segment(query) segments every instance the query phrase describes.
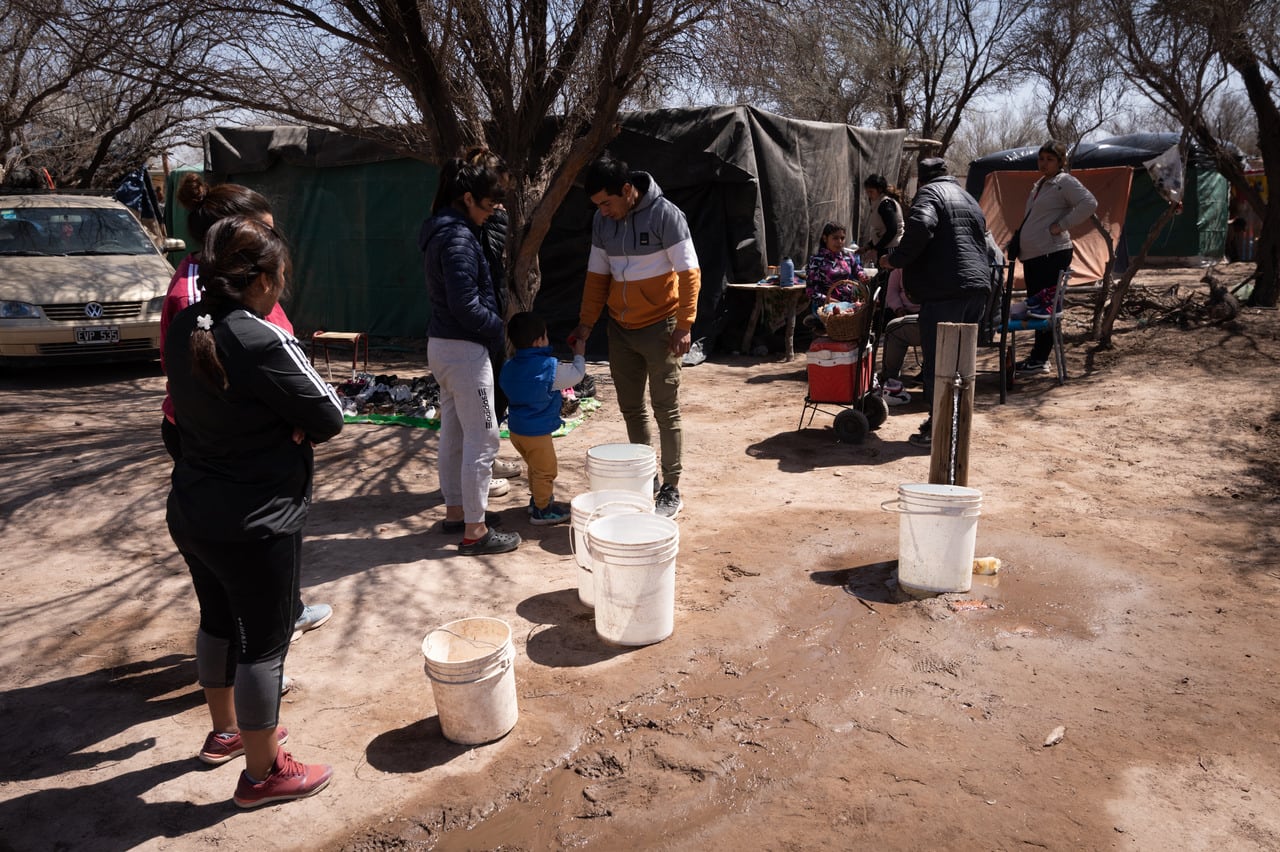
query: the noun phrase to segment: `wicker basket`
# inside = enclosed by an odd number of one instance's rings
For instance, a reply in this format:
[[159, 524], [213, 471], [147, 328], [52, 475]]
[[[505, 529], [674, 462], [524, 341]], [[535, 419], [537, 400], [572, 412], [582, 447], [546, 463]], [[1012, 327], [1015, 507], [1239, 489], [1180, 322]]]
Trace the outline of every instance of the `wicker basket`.
[[837, 282], [835, 286], [852, 283], [857, 294], [856, 299], [862, 305], [856, 310], [847, 310], [837, 314], [830, 313], [825, 306], [819, 310], [818, 317], [823, 322], [827, 336], [834, 340], [844, 342], [858, 342], [865, 336], [868, 330], [872, 312], [867, 285], [860, 282]]

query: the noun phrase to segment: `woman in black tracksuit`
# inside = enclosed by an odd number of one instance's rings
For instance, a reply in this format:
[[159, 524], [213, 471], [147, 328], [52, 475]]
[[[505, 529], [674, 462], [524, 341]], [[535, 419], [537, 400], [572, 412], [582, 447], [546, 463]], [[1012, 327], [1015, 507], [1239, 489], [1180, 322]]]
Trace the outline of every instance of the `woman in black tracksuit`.
[[250, 807], [310, 795], [328, 783], [332, 767], [300, 764], [278, 746], [288, 733], [277, 727], [284, 659], [294, 627], [293, 605], [298, 593], [302, 531], [310, 501], [314, 466], [312, 444], [333, 438], [343, 427], [342, 408], [333, 390], [316, 373], [295, 337], [263, 319], [277, 303], [290, 269], [287, 247], [273, 229], [260, 220], [236, 216], [214, 223], [205, 239], [201, 277], [205, 297], [174, 317], [165, 340], [165, 360], [183, 451], [173, 470], [166, 520], [174, 541], [188, 564], [201, 609], [196, 651], [199, 682], [204, 689], [213, 725], [199, 756], [208, 763], [223, 763], [244, 753], [247, 761], [234, 795], [236, 805]]

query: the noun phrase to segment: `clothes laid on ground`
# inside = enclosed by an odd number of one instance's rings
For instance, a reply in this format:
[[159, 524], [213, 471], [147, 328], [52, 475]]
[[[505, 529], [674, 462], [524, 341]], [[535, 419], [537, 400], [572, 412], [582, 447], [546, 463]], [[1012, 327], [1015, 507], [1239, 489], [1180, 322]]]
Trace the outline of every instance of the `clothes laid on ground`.
[[[334, 384], [342, 408], [345, 422], [401, 425], [439, 430], [439, 386], [431, 374], [411, 378], [394, 375], [358, 373], [352, 380]], [[575, 388], [566, 390], [561, 410], [564, 424], [551, 434], [555, 437], [567, 434], [583, 422], [587, 416], [601, 406], [595, 398], [596, 388], [594, 379], [588, 374]], [[510, 437], [505, 422], [501, 429], [501, 436]]]

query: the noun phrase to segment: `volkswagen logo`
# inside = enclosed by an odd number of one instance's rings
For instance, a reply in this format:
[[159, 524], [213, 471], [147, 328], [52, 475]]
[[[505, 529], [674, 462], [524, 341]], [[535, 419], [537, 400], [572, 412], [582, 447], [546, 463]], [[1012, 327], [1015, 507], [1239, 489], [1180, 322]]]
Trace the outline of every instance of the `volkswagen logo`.
[[94, 301], [86, 304], [84, 310], [85, 315], [90, 318], [101, 318], [103, 314], [104, 309], [101, 303]]

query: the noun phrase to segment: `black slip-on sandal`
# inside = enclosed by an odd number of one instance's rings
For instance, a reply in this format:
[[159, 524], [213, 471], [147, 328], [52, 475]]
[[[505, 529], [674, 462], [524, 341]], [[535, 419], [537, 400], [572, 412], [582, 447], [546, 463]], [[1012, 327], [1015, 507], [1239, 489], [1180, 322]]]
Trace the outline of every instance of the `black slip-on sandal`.
[[458, 549], [460, 555], [478, 555], [499, 554], [514, 551], [519, 546], [521, 539], [517, 533], [489, 529], [482, 538], [472, 543], [460, 543]]

